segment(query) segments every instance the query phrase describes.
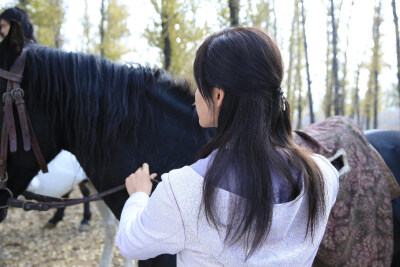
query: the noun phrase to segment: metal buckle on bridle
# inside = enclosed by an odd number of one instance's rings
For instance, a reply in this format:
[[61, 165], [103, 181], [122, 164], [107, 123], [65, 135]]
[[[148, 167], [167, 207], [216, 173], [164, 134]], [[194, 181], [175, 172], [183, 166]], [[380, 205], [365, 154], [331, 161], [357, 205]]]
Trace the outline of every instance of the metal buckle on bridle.
[[12, 98], [12, 96], [11, 92], [4, 92], [2, 96], [3, 103], [5, 103], [5, 99], [7, 95], [10, 95]]
[[[13, 198], [13, 194], [9, 188], [5, 187], [6, 188], [0, 189], [0, 193], [2, 190], [7, 192], [8, 193], [10, 197], [7, 199], [12, 198]], [[0, 209], [7, 209], [9, 205], [8, 206], [8, 201], [6, 201], [6, 204], [2, 206], [0, 206]]]
[[22, 97], [24, 97], [24, 90], [21, 88], [15, 88], [10, 91], [12, 92], [10, 92], [13, 99], [16, 100], [16, 98], [15, 93], [17, 92], [21, 92]]
[[[0, 190], [4, 188], [6, 183], [8, 180], [8, 172], [5, 172], [5, 178], [4, 179], [0, 179]], [[3, 187], [1, 186], [4, 185]]]

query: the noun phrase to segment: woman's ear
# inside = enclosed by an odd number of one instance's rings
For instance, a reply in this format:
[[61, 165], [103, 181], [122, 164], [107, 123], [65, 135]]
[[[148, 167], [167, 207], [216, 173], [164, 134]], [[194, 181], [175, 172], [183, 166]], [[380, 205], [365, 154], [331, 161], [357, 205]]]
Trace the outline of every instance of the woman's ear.
[[213, 98], [215, 105], [215, 106], [217, 109], [221, 108], [224, 99], [225, 93], [226, 92], [222, 89], [215, 87], [213, 89]]

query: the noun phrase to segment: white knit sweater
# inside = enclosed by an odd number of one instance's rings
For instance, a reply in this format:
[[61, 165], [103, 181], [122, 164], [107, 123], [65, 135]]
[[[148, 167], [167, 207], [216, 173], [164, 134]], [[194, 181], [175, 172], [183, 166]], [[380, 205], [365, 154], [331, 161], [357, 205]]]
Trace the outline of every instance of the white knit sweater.
[[[294, 201], [273, 205], [273, 216], [270, 232], [264, 245], [245, 262], [245, 253], [240, 244], [228, 247], [224, 245], [225, 229], [219, 227], [219, 232], [208, 224], [203, 212], [199, 214], [199, 209], [202, 198], [203, 177], [188, 166], [170, 172], [162, 176], [162, 181], [157, 187], [150, 198], [145, 193], [139, 192], [132, 194], [125, 204], [121, 216], [117, 237], [117, 245], [124, 256], [130, 259], [146, 259], [154, 257], [160, 254], [177, 254], [177, 265], [190, 267], [203, 266], [311, 266], [323, 236], [331, 208], [335, 202], [339, 186], [338, 173], [324, 157], [314, 154], [313, 158], [321, 169], [325, 182], [327, 208], [325, 217], [321, 217], [319, 221], [319, 228], [315, 230], [313, 242], [309, 234], [305, 239], [308, 212], [307, 197], [304, 193], [304, 187], [300, 194]], [[219, 188], [216, 201], [218, 212], [223, 222], [227, 220], [230, 192]]]

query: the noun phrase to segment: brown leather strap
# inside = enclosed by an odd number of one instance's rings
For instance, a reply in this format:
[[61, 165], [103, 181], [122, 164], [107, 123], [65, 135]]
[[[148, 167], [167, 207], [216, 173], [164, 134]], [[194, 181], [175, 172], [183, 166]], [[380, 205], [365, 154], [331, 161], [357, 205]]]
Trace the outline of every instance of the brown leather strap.
[[6, 170], [7, 168], [7, 161], [8, 141], [8, 133], [7, 126], [5, 120], [5, 113], [3, 110], [3, 120], [1, 137], [0, 158], [0, 190], [6, 188], [6, 184], [7, 180], [8, 179]]
[[[15, 122], [13, 114], [13, 101], [15, 102], [17, 109], [21, 128], [24, 147], [24, 151], [28, 151], [32, 148], [41, 169], [44, 173], [48, 172], [46, 160], [45, 161], [34, 133], [26, 108], [24, 98], [24, 91], [19, 87], [22, 80], [22, 73], [23, 73], [26, 60], [26, 50], [23, 50], [12, 66], [9, 72], [4, 70], [0, 74], [1, 77], [8, 79], [7, 89], [3, 96], [4, 103], [4, 112], [7, 123], [8, 133], [10, 141], [10, 151], [14, 153], [17, 149], [17, 139], [15, 129]], [[2, 161], [6, 163], [6, 158], [3, 160], [4, 156], [0, 156], [0, 162]], [[2, 169], [0, 165], [0, 171]]]
[[1, 78], [2, 77], [8, 80], [7, 85], [6, 91], [3, 95], [3, 99], [5, 107], [6, 119], [7, 120], [8, 132], [10, 140], [10, 152], [16, 152], [17, 148], [17, 141], [15, 127], [15, 123], [13, 113], [13, 109], [12, 105], [13, 101], [13, 97], [11, 91], [15, 88], [19, 87], [22, 80], [22, 76], [26, 60], [26, 50], [23, 50], [19, 56], [11, 67], [9, 72], [3, 70]]
[[12, 90], [12, 95], [15, 100], [15, 104], [17, 108], [22, 133], [24, 148], [25, 151], [29, 151], [31, 148], [31, 142], [30, 131], [28, 125], [27, 118], [27, 114], [25, 104], [22, 93], [22, 89], [18, 88]]
[[[16, 152], [17, 150], [17, 140], [15, 126], [15, 122], [13, 112], [13, 99], [11, 95], [11, 88], [7, 87], [7, 91], [3, 95], [4, 104], [4, 108], [3, 112], [5, 113], [6, 120], [8, 131], [9, 138], [10, 142], [10, 151], [12, 152]], [[9, 83], [11, 87], [11, 82], [9, 82]]]
[[9, 72], [16, 74], [21, 76], [21, 80], [19, 82], [23, 81], [22, 80], [22, 75], [24, 70], [26, 59], [26, 50], [24, 49], [19, 56], [15, 61], [11, 67]]
[[22, 75], [10, 72], [3, 69], [0, 69], [0, 77], [1, 77], [14, 82], [19, 82], [19, 84], [22, 80]]
[[47, 164], [44, 158], [39, 145], [32, 126], [32, 125], [28, 115], [27, 118], [27, 123], [28, 123], [31, 141], [31, 145], [36, 158], [41, 170], [42, 170], [43, 173], [47, 173], [48, 171]]

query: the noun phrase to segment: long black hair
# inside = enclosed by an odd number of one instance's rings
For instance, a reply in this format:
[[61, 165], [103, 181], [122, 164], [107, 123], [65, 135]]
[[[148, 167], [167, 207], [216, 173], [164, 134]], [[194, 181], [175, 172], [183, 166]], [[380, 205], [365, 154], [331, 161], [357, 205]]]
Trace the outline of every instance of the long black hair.
[[198, 49], [194, 64], [194, 74], [198, 89], [212, 110], [212, 91], [214, 87], [225, 90], [225, 95], [218, 116], [216, 137], [202, 149], [200, 158], [206, 157], [216, 150], [215, 155], [204, 177], [202, 205], [209, 223], [218, 229], [222, 224], [215, 211], [216, 187], [227, 177], [226, 170], [233, 170], [235, 182], [238, 188], [239, 198], [231, 197], [230, 212], [225, 240], [229, 246], [241, 241], [245, 245], [247, 259], [265, 242], [270, 229], [274, 205], [271, 170], [275, 169], [289, 184], [287, 189], [293, 199], [300, 194], [302, 181], [296, 182], [291, 168], [300, 171], [304, 184], [304, 191], [308, 198], [308, 220], [306, 236], [311, 232], [311, 237], [318, 224], [318, 217], [325, 212], [324, 184], [320, 170], [308, 152], [295, 144], [293, 140], [289, 105], [280, 88], [283, 77], [283, 65], [280, 52], [274, 41], [263, 31], [252, 28], [238, 27], [223, 30], [208, 37]]
[[4, 19], [6, 22], [10, 24], [11, 20], [14, 20], [20, 23], [22, 30], [24, 34], [24, 38], [28, 41], [34, 42], [35, 43], [37, 42], [34, 36], [34, 31], [33, 26], [30, 21], [29, 16], [26, 11], [18, 7], [12, 7], [14, 8], [9, 8], [3, 11], [0, 15], [0, 19]]

